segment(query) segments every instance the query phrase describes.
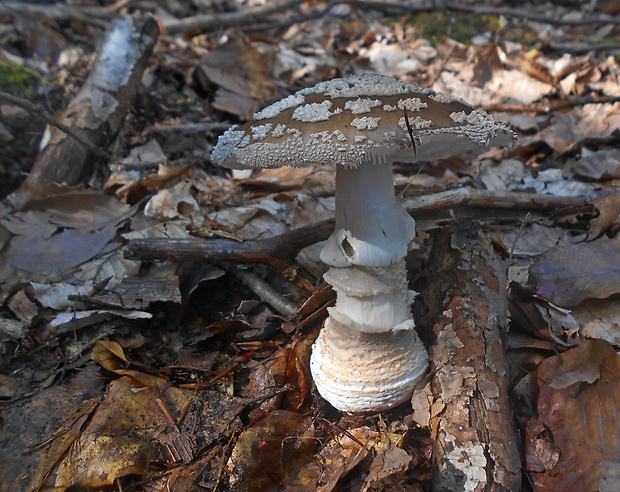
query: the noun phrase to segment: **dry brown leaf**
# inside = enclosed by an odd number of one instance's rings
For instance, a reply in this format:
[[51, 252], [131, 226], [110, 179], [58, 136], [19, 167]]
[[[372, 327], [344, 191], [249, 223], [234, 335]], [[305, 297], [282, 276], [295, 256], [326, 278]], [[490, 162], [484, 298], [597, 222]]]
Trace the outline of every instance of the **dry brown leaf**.
[[612, 225], [617, 222], [620, 215], [620, 193], [613, 189], [606, 189], [595, 195], [591, 202], [597, 209], [600, 214], [590, 222], [589, 235], [592, 239], [596, 238], [608, 229]]
[[378, 451], [371, 465], [363, 487], [362, 492], [370, 492], [381, 488], [389, 490], [397, 489], [399, 483], [412, 462], [412, 457], [404, 450], [398, 447], [387, 437], [385, 437], [385, 447]]
[[126, 376], [135, 379], [137, 383], [149, 388], [158, 395], [162, 395], [172, 384], [162, 377], [145, 373], [135, 369], [126, 368], [128, 361], [126, 358], [121, 346], [117, 342], [105, 341], [98, 341], [93, 348], [91, 355], [91, 359], [96, 362], [104, 368], [121, 376]]
[[608, 149], [596, 151], [592, 151], [584, 147], [581, 151], [581, 158], [576, 161], [570, 168], [572, 172], [579, 176], [595, 179], [601, 179], [620, 178], [620, 150], [616, 149]]
[[296, 485], [296, 488], [286, 489], [298, 492], [330, 492], [336, 489], [340, 480], [360, 465], [370, 453], [373, 445], [381, 442], [383, 438], [381, 434], [365, 426], [354, 428], [350, 428], [342, 433], [342, 429], [339, 425], [335, 430], [339, 432], [338, 435], [329, 440], [323, 447], [320, 452], [312, 457], [298, 474], [289, 476], [286, 485]]
[[497, 45], [493, 44], [486, 44], [488, 45], [478, 47], [475, 52], [476, 54], [473, 69], [473, 73], [472, 84], [478, 87], [484, 87], [485, 83], [492, 79], [494, 71], [503, 69], [503, 65], [499, 58]]
[[249, 117], [259, 109], [277, 98], [277, 90], [269, 69], [269, 64], [265, 56], [261, 55], [248, 40], [240, 35], [235, 35], [233, 39], [227, 43], [217, 46], [211, 50], [200, 67], [199, 76], [203, 75], [212, 82], [220, 86], [212, 104], [215, 108], [244, 117]]
[[124, 377], [111, 383], [107, 393], [89, 422], [57, 468], [46, 481], [46, 486], [58, 488], [79, 487], [87, 487], [92, 488], [112, 485], [116, 479], [130, 474], [144, 477], [150, 463], [160, 456], [153, 440], [163, 433], [172, 431], [167, 418], [155, 402], [156, 396], [150, 389], [136, 385], [135, 379]]
[[540, 473], [552, 470], [559, 460], [561, 452], [559, 447], [553, 441], [547, 428], [536, 419], [532, 419], [527, 422], [526, 429], [526, 445], [527, 449], [526, 456], [526, 470], [530, 472], [536, 472]]
[[292, 412], [280, 410], [268, 415], [264, 419], [248, 428], [239, 436], [228, 462], [228, 469], [230, 473], [230, 481], [232, 489], [245, 492], [257, 492], [267, 490], [276, 490], [286, 477], [298, 473], [300, 469], [306, 465], [310, 454], [315, 448], [317, 443], [311, 423], [311, 418]]
[[539, 394], [537, 403], [538, 419], [528, 425], [526, 439], [526, 455], [535, 490], [540, 491], [616, 491], [620, 478], [620, 432], [616, 411], [620, 406], [620, 357], [609, 343], [598, 340], [593, 340], [560, 355], [548, 358], [540, 364], [536, 372]]
[[24, 210], [1, 218], [0, 223], [14, 235], [10, 240], [10, 251], [1, 259], [14, 267], [31, 273], [37, 276], [48, 276], [55, 278], [91, 259], [120, 246], [113, 241], [121, 224], [135, 212], [132, 208], [107, 195], [98, 192], [86, 191], [84, 192], [70, 192], [40, 200], [30, 202]]
[[576, 306], [586, 299], [593, 298], [606, 298], [620, 291], [620, 239], [611, 240], [601, 238], [596, 241], [556, 247], [550, 249], [537, 258], [530, 268], [530, 281], [538, 295], [560, 306], [567, 307]]
[[309, 362], [311, 350], [314, 338], [304, 338], [294, 340], [289, 357], [286, 375], [286, 381], [292, 388], [286, 393], [292, 410], [300, 411], [310, 396], [310, 392], [312, 385], [312, 379], [309, 370]]

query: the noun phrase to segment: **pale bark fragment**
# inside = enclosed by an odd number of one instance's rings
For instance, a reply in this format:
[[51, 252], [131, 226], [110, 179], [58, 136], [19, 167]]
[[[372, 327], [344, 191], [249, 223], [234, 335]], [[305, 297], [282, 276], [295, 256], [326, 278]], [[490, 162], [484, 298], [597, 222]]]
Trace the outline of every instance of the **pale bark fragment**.
[[508, 402], [506, 361], [501, 332], [507, 321], [507, 305], [505, 287], [505, 268], [493, 254], [488, 243], [466, 229], [472, 222], [456, 223], [454, 230], [444, 229], [437, 234], [425, 276], [427, 283], [423, 288], [426, 312], [422, 314], [423, 324], [433, 328], [427, 337], [433, 340], [430, 351], [434, 374], [431, 383], [434, 397], [444, 405], [443, 410], [431, 418], [433, 442], [433, 491], [520, 491], [521, 466], [516, 444], [512, 412]]
[[[138, 88], [142, 76], [159, 35], [159, 28], [154, 18], [149, 15], [136, 14], [118, 17], [109, 27], [92, 68], [83, 86], [57, 120], [96, 147], [105, 148], [116, 135], [129, 108], [131, 100]], [[51, 132], [50, 142], [38, 156], [26, 181], [22, 184], [21, 193], [13, 196], [12, 201], [19, 206], [28, 201], [30, 190], [36, 189], [37, 183], [49, 181], [73, 186], [83, 182], [89, 178], [95, 168], [96, 160], [92, 151], [62, 131], [55, 128]]]

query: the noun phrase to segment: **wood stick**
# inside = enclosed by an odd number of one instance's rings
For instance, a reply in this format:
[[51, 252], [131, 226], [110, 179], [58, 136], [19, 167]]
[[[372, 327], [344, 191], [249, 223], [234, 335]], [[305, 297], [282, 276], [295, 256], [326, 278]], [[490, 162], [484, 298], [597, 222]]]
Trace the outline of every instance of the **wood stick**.
[[[151, 261], [171, 260], [176, 261], [226, 261], [238, 263], [257, 263], [267, 265], [279, 270], [285, 270], [292, 265], [298, 252], [305, 247], [325, 239], [330, 235], [334, 227], [333, 218], [318, 223], [295, 229], [271, 238], [250, 240], [242, 242], [226, 239], [132, 239], [125, 248], [124, 255], [129, 259]], [[563, 214], [579, 212], [583, 213], [594, 212], [594, 207], [588, 203], [587, 197], [561, 197], [549, 195], [515, 192], [495, 192], [465, 188], [458, 188], [452, 190], [418, 197], [404, 199], [403, 204], [413, 218], [459, 208], [479, 208], [489, 210], [488, 216], [493, 217], [493, 209], [516, 211], [555, 211]]]
[[288, 10], [302, 4], [306, 0], [281, 0], [267, 3], [267, 4], [241, 11], [198, 15], [182, 19], [167, 20], [160, 22], [166, 33], [173, 34], [185, 31], [189, 31], [206, 32], [216, 30], [223, 30], [230, 27], [237, 27], [247, 25], [262, 20], [271, 14]]
[[39, 105], [35, 104], [28, 100], [18, 96], [2, 91], [0, 91], [0, 101], [20, 107], [31, 113], [38, 115], [47, 123], [57, 128], [74, 139], [85, 147], [106, 160], [111, 157], [101, 148], [95, 146], [90, 142], [72, 130], [71, 128], [59, 121], [47, 112], [44, 108]]
[[129, 259], [152, 261], [170, 260], [177, 261], [219, 261], [239, 263], [257, 263], [269, 266], [277, 270], [284, 271], [290, 268], [294, 263], [296, 254], [304, 247], [325, 239], [331, 234], [334, 226], [334, 221], [329, 219], [318, 223], [295, 229], [271, 238], [250, 240], [242, 242], [226, 239], [139, 239], [131, 240], [125, 248], [124, 256]]
[[589, 202], [588, 197], [578, 196], [559, 196], [522, 192], [480, 190], [467, 187], [463, 187], [437, 193], [408, 198], [402, 201], [402, 205], [406, 208], [413, 217], [419, 216], [427, 213], [466, 207], [475, 208], [533, 211], [548, 211], [558, 209], [558, 213], [574, 213], [576, 209], [593, 209]]
[[425, 305], [424, 312], [416, 317], [419, 326], [430, 328], [421, 336], [431, 341], [429, 353], [432, 365], [431, 389], [436, 400], [432, 407], [442, 410], [431, 419], [431, 434], [433, 442], [433, 470], [432, 489], [436, 491], [466, 490], [471, 492], [520, 490], [521, 466], [514, 429], [512, 412], [508, 398], [507, 366], [502, 338], [507, 325], [506, 265], [494, 255], [490, 242], [477, 236], [475, 223], [464, 218], [449, 228], [443, 228], [436, 234], [428, 264], [423, 275], [422, 302], [415, 305]]

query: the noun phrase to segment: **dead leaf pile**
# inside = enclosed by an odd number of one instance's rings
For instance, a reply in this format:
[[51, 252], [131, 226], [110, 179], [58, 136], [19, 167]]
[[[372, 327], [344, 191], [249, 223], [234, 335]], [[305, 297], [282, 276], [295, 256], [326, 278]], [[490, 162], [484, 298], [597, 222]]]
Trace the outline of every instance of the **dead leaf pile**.
[[[513, 127], [520, 135], [513, 149], [494, 149], [470, 162], [460, 155], [446, 161], [394, 167], [397, 196], [410, 204], [419, 232], [409, 257], [411, 289], [418, 291], [439, 233], [455, 222], [489, 244], [482, 255], [497, 277], [475, 276], [473, 283], [495, 293], [504, 338], [512, 405], [522, 432], [523, 468], [534, 490], [615, 490], [618, 482], [617, 379], [620, 342], [620, 79], [617, 2], [527, 2], [515, 9], [509, 2], [448, 2], [440, 8], [423, 2], [209, 1], [203, 2], [9, 2], [0, 8], [0, 90], [19, 96], [59, 119], [87, 79], [107, 28], [114, 19], [154, 16], [161, 31], [154, 53], [147, 57], [119, 131], [106, 134], [105, 157], [88, 155], [95, 172], [75, 188], [51, 182], [20, 184], [49, 138], [40, 115], [0, 98], [0, 192], [5, 196], [0, 212], [0, 490], [154, 490], [421, 491], [439, 487], [432, 449], [446, 404], [428, 385], [403, 406], [379, 415], [340, 415], [315, 392], [308, 367], [311, 348], [335, 295], [321, 279], [324, 267], [317, 256], [334, 216], [334, 170], [328, 166], [235, 171], [215, 167], [208, 157], [220, 134], [263, 107], [302, 88], [345, 74], [371, 72], [396, 76], [464, 99]], [[128, 260], [124, 255], [136, 241], [162, 240], [151, 256]], [[458, 205], [433, 200], [434, 196], [462, 191]], [[454, 446], [454, 460], [486, 460], [484, 454], [463, 454]], [[566, 197], [563, 206], [541, 206], [544, 197]], [[430, 310], [419, 295], [413, 308], [420, 314]], [[426, 343], [434, 343], [430, 328], [419, 326]], [[487, 199], [470, 200], [469, 191], [486, 193]], [[12, 199], [15, 190], [29, 197], [24, 203]], [[509, 299], [498, 299], [503, 285], [509, 286]], [[493, 430], [474, 429], [480, 437]]]

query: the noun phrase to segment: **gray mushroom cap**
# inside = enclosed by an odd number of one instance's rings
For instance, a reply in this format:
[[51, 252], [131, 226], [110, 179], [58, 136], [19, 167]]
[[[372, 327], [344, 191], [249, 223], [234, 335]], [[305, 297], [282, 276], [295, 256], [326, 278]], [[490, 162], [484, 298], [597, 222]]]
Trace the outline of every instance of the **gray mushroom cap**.
[[[254, 115], [252, 120], [240, 126], [233, 126], [221, 136], [211, 155], [212, 160], [220, 165], [231, 168], [240, 168], [293, 166], [300, 167], [318, 163], [339, 164], [349, 167], [356, 167], [364, 163], [388, 160], [395, 161], [433, 160], [470, 152], [478, 153], [494, 146], [508, 146], [515, 140], [514, 132], [487, 113], [451, 96], [393, 78], [374, 74], [365, 74], [330, 80], [302, 90], [267, 107]], [[415, 141], [415, 154], [405, 119], [405, 108]]]

